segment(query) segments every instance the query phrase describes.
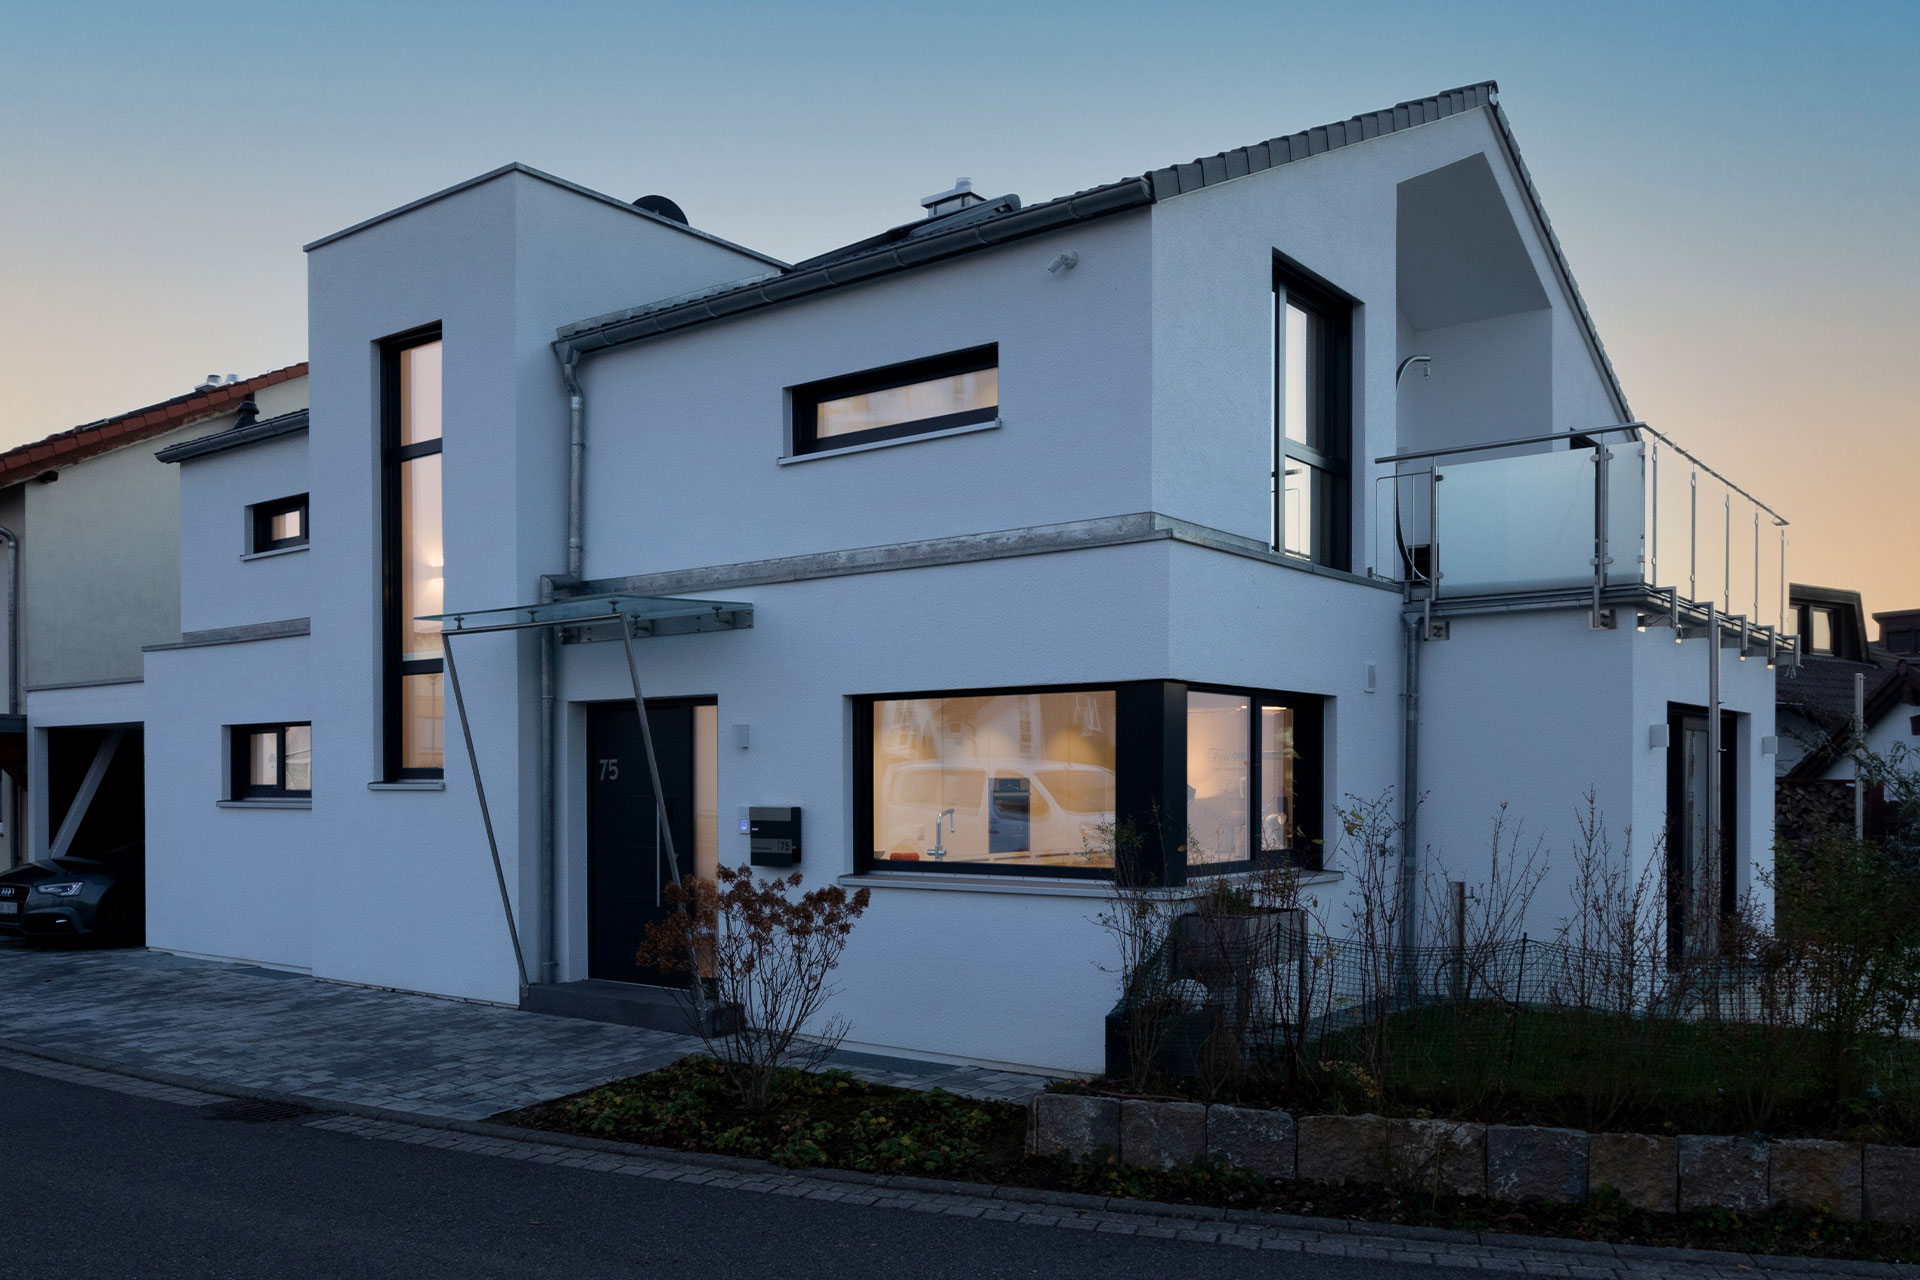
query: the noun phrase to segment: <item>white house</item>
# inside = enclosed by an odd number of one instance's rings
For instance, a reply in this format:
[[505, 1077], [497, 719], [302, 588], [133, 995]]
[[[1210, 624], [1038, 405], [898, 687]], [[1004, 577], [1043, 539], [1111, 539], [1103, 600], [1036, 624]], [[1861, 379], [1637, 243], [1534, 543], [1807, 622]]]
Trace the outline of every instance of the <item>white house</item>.
[[288, 411], [305, 403], [305, 366], [298, 365], [245, 379], [211, 377], [191, 391], [162, 402], [62, 431], [0, 453], [0, 541], [6, 569], [4, 649], [9, 659], [6, 717], [0, 724], [0, 757], [11, 777], [0, 789], [0, 817], [6, 833], [0, 868], [20, 861], [138, 846], [143, 836], [144, 732], [147, 718], [142, 648], [181, 640], [181, 495], [177, 470], [156, 460], [154, 450], [269, 413]]
[[[1055, 1069], [1097, 1069], [1115, 979], [1095, 911], [1113, 868], [1108, 823], [1150, 833], [1134, 865], [1170, 886], [1291, 859], [1336, 903], [1345, 883], [1332, 847], [1344, 796], [1421, 795], [1409, 851], [1469, 875], [1502, 801], [1541, 831], [1565, 830], [1587, 791], [1650, 858], [1671, 825], [1682, 866], [1720, 854], [1741, 889], [1770, 858], [1774, 658], [1781, 655], [1777, 517], [1631, 416], [1489, 83], [1485, 83], [1035, 204], [954, 185], [892, 231], [791, 266], [694, 230], [658, 196], [630, 204], [512, 164], [310, 244], [310, 417], [183, 446], [182, 644], [147, 654], [150, 944], [378, 985], [643, 1021], [663, 1013], [632, 953], [668, 873], [748, 860], [750, 809], [796, 809], [799, 873], [875, 891], [844, 963], [835, 1006], [862, 1045]], [[263, 496], [305, 495], [317, 523], [301, 551], [236, 541]], [[645, 692], [653, 768], [633, 701]], [[1721, 522], [1685, 519], [1693, 493]]]

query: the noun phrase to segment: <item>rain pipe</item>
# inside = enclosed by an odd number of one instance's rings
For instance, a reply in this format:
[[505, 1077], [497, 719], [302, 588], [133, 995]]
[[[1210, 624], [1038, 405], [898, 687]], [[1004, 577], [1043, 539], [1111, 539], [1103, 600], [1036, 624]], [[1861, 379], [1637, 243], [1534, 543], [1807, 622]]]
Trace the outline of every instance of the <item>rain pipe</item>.
[[[17, 535], [9, 529], [0, 526], [0, 540], [6, 548], [7, 598], [6, 610], [7, 662], [8, 666], [6, 714], [19, 714], [20, 652], [19, 567], [19, 541]], [[20, 826], [17, 813], [9, 813], [6, 838], [7, 862], [11, 864], [17, 844], [15, 832]]]
[[[557, 773], [557, 667], [559, 636], [553, 628], [542, 628], [538, 641], [540, 674], [539, 827], [538, 875], [545, 907], [537, 971], [542, 982], [552, 983], [558, 979], [557, 941], [562, 917], [557, 881], [556, 779]], [[568, 399], [569, 465], [566, 513], [566, 568], [564, 577], [542, 576], [539, 602], [552, 603], [557, 585], [570, 590], [580, 582], [584, 564], [585, 399], [578, 377], [579, 351], [564, 344], [555, 349]]]

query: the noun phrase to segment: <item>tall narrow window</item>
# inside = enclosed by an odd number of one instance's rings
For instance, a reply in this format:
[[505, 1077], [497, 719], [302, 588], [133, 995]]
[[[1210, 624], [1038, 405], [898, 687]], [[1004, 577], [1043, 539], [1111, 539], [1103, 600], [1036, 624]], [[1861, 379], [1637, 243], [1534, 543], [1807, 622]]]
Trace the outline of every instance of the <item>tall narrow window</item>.
[[442, 526], [442, 345], [437, 329], [391, 342], [384, 352], [385, 397], [386, 632], [385, 693], [386, 773], [390, 779], [439, 778], [444, 768], [443, 654], [439, 623], [420, 620], [443, 611], [444, 540]]
[[1273, 387], [1274, 427], [1271, 543], [1274, 550], [1336, 568], [1348, 568], [1351, 515], [1349, 468], [1351, 424], [1351, 303], [1328, 290], [1277, 268], [1274, 282]]

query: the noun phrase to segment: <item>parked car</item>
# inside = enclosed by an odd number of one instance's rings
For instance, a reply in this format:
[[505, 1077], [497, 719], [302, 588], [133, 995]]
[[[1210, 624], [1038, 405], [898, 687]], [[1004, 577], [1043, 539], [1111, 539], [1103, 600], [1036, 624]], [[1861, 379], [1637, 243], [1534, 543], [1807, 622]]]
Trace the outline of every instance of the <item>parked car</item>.
[[87, 937], [122, 944], [138, 943], [144, 931], [143, 845], [135, 843], [84, 856], [76, 855], [29, 863], [0, 874], [0, 935], [40, 938]]

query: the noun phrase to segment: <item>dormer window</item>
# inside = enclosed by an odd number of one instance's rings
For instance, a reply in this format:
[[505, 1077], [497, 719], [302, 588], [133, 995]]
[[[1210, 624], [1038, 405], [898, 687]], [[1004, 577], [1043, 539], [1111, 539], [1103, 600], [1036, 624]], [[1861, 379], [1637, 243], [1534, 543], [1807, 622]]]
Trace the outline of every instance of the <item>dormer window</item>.
[[792, 388], [793, 455], [807, 454], [876, 443], [992, 422], [999, 416], [997, 345], [991, 345]]

